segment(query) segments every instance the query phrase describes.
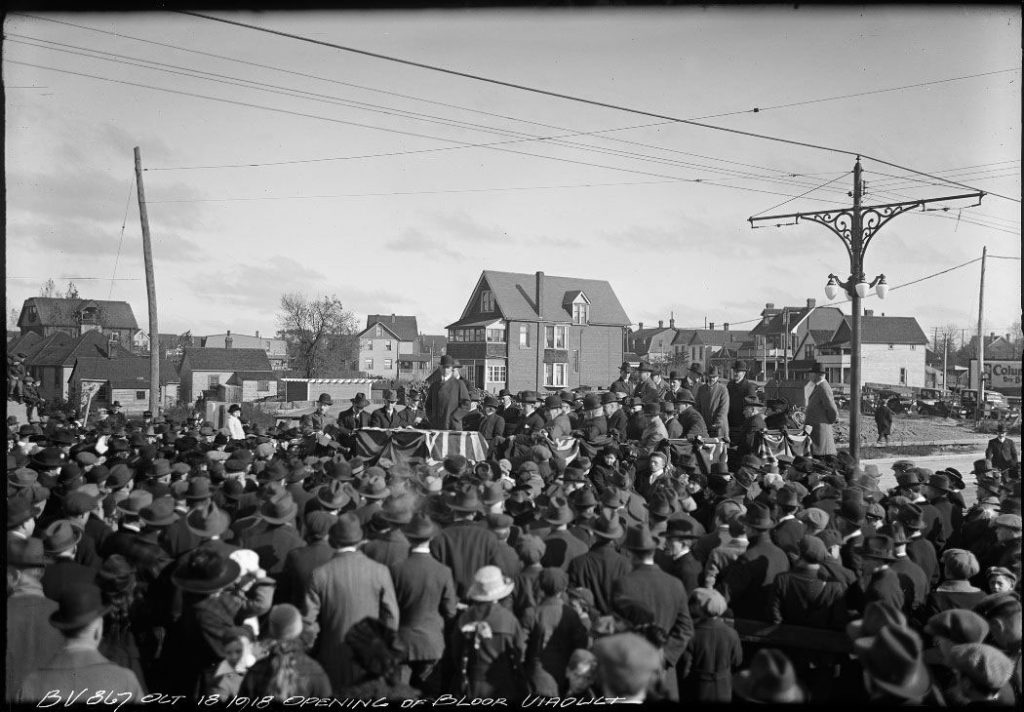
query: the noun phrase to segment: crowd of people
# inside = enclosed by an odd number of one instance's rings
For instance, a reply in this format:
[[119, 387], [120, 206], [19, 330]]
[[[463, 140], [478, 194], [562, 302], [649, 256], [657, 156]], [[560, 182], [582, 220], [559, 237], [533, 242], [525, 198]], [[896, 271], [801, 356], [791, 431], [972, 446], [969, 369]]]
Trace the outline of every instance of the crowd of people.
[[[1019, 705], [1021, 692], [1021, 470], [1003, 432], [971, 472], [976, 501], [967, 507], [965, 475], [952, 468], [934, 472], [904, 460], [894, 464], [896, 487], [882, 489], [878, 468], [856, 464], [831, 438], [838, 412], [820, 368], [807, 412], [808, 453], [795, 457], [765, 451], [757, 435], [793, 425], [785, 403], [762, 403], [739, 362], [725, 384], [715, 368], [662, 377], [646, 364], [599, 391], [475, 395], [458, 376], [458, 365], [447, 356], [422, 405], [414, 393], [400, 409], [394, 392], [373, 412], [361, 393], [340, 413], [326, 393], [296, 427], [251, 425], [233, 405], [223, 423], [209, 423], [200, 412], [179, 423], [148, 412], [137, 422], [116, 411], [86, 425], [55, 415], [8, 429], [6, 699], [39, 704], [98, 689], [138, 702], [157, 692], [196, 700], [336, 698], [369, 700], [478, 699], [509, 706], [549, 698], [584, 700], [865, 704]], [[475, 429], [491, 448], [484, 460], [363, 457], [353, 433], [370, 428]], [[709, 438], [729, 444], [728, 454], [706, 462], [697, 446]], [[567, 460], [555, 445], [568, 437], [582, 443], [577, 456]]]

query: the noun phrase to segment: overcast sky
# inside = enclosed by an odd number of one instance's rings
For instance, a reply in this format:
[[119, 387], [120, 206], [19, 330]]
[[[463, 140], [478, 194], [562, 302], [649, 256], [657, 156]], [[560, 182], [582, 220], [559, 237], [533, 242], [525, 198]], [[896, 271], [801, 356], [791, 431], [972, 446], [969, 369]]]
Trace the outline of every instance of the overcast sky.
[[[727, 322], [746, 329], [764, 306], [823, 301], [827, 274], [848, 275], [849, 262], [837, 236], [815, 224], [750, 230], [748, 216], [849, 205], [854, 157], [575, 103], [182, 15], [8, 15], [3, 69], [6, 86], [7, 301], [16, 308], [48, 278], [76, 277], [82, 296], [129, 300], [141, 327], [148, 330], [140, 225], [133, 185], [133, 146], [141, 146], [154, 249], [160, 332], [273, 332], [281, 293], [335, 294], [363, 321], [367, 313], [415, 314], [422, 332], [436, 333], [458, 318], [482, 269], [535, 272], [610, 280], [633, 323], [676, 317], [677, 327]], [[1021, 8], [868, 8], [719, 8], [218, 14], [227, 18], [383, 54], [679, 118], [705, 118], [704, 123], [858, 152], [1006, 196], [1021, 197]], [[948, 212], [910, 213], [892, 220], [871, 244], [865, 271], [899, 285], [979, 257], [983, 246], [996, 255], [1020, 256], [1020, 203], [988, 195], [979, 208], [951, 201]], [[878, 313], [917, 317], [927, 332], [948, 323], [972, 329], [977, 320], [978, 263], [867, 302]], [[970, 191], [865, 159], [866, 204], [954, 195]], [[986, 330], [1004, 332], [1021, 314], [1020, 262], [991, 260], [986, 277]], [[194, 167], [278, 163], [233, 169]]]

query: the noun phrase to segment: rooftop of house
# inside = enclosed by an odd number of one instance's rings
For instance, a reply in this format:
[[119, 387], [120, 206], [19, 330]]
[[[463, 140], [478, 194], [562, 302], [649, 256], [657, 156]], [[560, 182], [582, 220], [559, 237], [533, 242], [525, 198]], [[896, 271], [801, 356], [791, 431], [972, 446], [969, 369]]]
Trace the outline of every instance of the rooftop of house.
[[265, 350], [254, 348], [185, 348], [182, 363], [187, 363], [192, 371], [217, 371], [221, 372], [272, 371], [270, 362]]
[[[861, 344], [870, 344], [928, 345], [928, 340], [915, 317], [873, 316], [864, 315], [861, 319]], [[851, 339], [851, 319], [846, 315], [829, 343], [820, 345], [839, 345], [849, 343]]]
[[[96, 321], [105, 328], [120, 329], [139, 329], [131, 304], [121, 301], [111, 301], [84, 299], [74, 299], [34, 297], [25, 300], [18, 322], [19, 327], [44, 326], [76, 326], [80, 324], [80, 314], [85, 308], [96, 307]], [[30, 308], [34, 308], [34, 316]]]
[[72, 366], [79, 357], [123, 358], [133, 356], [132, 352], [115, 341], [110, 341], [107, 336], [97, 330], [90, 330], [76, 337], [72, 337], [65, 334], [54, 334], [40, 342], [39, 348], [26, 360], [28, 364], [34, 366]]
[[380, 314], [372, 314], [367, 316], [367, 325], [360, 337], [376, 325], [380, 324], [400, 341], [413, 341], [418, 337], [417, 317], [413, 316], [392, 314], [388, 315]]
[[[133, 356], [122, 358], [106, 358], [90, 356], [84, 356], [77, 359], [71, 376], [72, 380], [92, 380], [109, 382], [112, 388], [148, 388], [150, 381], [150, 360], [146, 357]], [[179, 382], [179, 376], [171, 363], [163, 361], [160, 368], [160, 381], [162, 385]]]
[[[493, 294], [498, 312], [494, 317], [510, 320], [569, 322], [572, 318], [572, 300], [566, 297], [582, 292], [589, 303], [589, 324], [629, 327], [630, 321], [609, 282], [602, 280], [546, 275], [542, 275], [542, 305], [537, 304], [537, 274], [514, 273], [484, 270], [479, 282], [486, 283]], [[478, 293], [476, 288], [459, 321], [451, 324], [446, 328], [459, 327], [471, 311], [472, 297]]]

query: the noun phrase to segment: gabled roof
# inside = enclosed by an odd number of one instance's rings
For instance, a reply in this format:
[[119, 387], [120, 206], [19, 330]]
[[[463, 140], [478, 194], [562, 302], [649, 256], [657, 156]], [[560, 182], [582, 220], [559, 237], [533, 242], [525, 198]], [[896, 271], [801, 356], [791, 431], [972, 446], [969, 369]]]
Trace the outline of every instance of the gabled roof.
[[201, 341], [200, 345], [206, 348], [225, 348], [228, 335], [232, 340], [232, 348], [261, 349], [267, 351], [269, 355], [278, 356], [284, 356], [287, 352], [287, 342], [283, 339], [272, 339], [242, 334], [216, 334], [199, 337]]
[[447, 345], [447, 336], [443, 335], [428, 335], [420, 334], [417, 340], [417, 347], [420, 353], [433, 353], [439, 355], [444, 353]]
[[18, 336], [13, 340], [7, 344], [7, 352], [11, 354], [22, 352], [28, 355], [31, 349], [44, 339], [36, 332], [27, 332]]
[[[113, 388], [131, 388], [148, 389], [150, 382], [150, 358], [133, 356], [124, 358], [83, 357], [77, 358], [70, 380], [108, 381]], [[160, 373], [160, 381], [162, 385], [179, 382], [179, 378], [173, 368], [162, 363]]]
[[[536, 321], [540, 318], [549, 322], [569, 322], [573, 316], [563, 303], [567, 292], [583, 291], [590, 301], [589, 323], [600, 325], [629, 326], [630, 321], [609, 282], [601, 280], [543, 275], [543, 303], [539, 312], [536, 303], [536, 275], [484, 270], [479, 281], [485, 280], [493, 293], [501, 317], [508, 320]], [[461, 317], [468, 315], [477, 290], [476, 286]]]
[[[915, 317], [863, 316], [861, 320], [861, 343], [870, 344], [927, 345], [928, 340]], [[851, 341], [851, 329], [850, 316], [845, 316], [843, 321], [829, 343], [821, 345], [837, 346]]]
[[675, 345], [688, 345], [694, 334], [694, 329], [678, 329], [672, 344]]
[[397, 315], [368, 315], [366, 328], [359, 336], [363, 334], [374, 326], [379, 323], [400, 341], [413, 341], [418, 335], [417, 319], [415, 316]]
[[214, 371], [225, 372], [248, 371], [272, 371], [268, 356], [263, 349], [222, 348], [185, 348], [182, 364], [187, 361], [193, 371]]
[[[83, 299], [73, 299], [34, 297], [25, 300], [18, 323], [19, 327], [32, 325], [51, 326], [78, 326], [79, 322], [78, 314], [84, 305], [95, 305], [97, 309], [97, 320], [104, 328], [123, 329], [139, 329], [131, 305], [126, 302]], [[29, 306], [34, 306], [38, 316], [37, 320], [27, 321], [26, 311]]]
[[749, 338], [749, 332], [745, 331], [738, 331], [719, 329], [695, 329], [691, 338], [688, 344], [692, 345], [699, 344], [709, 346], [723, 346], [733, 343], [741, 343]]
[[668, 343], [672, 344], [675, 343], [675, 329], [668, 327], [655, 327], [653, 328], [639, 329], [633, 332], [632, 337], [633, 345], [639, 355], [645, 355], [649, 352], [651, 344], [657, 336], [666, 332], [673, 332], [673, 339]]
[[819, 329], [811, 329], [808, 333], [816, 345], [828, 343], [832, 338], [835, 333], [835, 330]]
[[78, 357], [107, 357], [111, 355], [115, 358], [124, 358], [133, 356], [132, 352], [114, 341], [112, 354], [107, 354], [109, 347], [108, 337], [98, 330], [90, 330], [76, 338], [65, 335], [66, 339], [52, 339], [27, 360], [32, 366], [72, 366]]

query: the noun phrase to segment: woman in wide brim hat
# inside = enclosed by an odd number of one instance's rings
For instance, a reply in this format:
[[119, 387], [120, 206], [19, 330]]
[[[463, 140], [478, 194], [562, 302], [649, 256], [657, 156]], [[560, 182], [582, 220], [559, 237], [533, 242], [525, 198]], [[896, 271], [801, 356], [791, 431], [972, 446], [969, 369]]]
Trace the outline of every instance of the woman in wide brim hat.
[[237, 562], [215, 550], [201, 547], [193, 550], [184, 555], [172, 574], [173, 583], [186, 592], [211, 595], [233, 584], [241, 575], [241, 567]]
[[495, 566], [485, 566], [476, 572], [473, 582], [466, 595], [470, 600], [478, 602], [494, 602], [499, 601], [511, 594], [515, 586], [513, 580], [502, 573], [501, 569]]

